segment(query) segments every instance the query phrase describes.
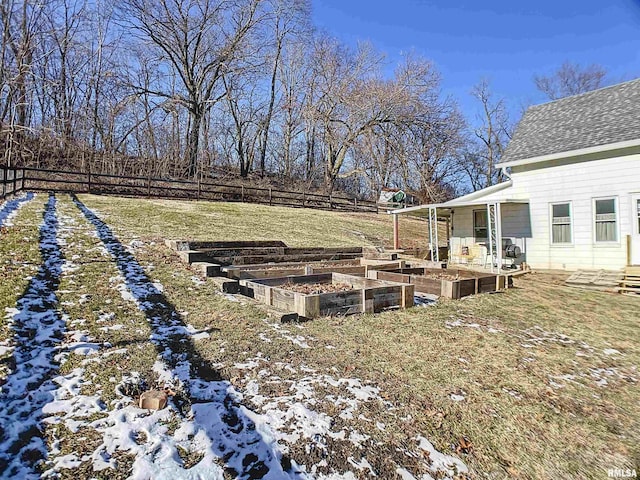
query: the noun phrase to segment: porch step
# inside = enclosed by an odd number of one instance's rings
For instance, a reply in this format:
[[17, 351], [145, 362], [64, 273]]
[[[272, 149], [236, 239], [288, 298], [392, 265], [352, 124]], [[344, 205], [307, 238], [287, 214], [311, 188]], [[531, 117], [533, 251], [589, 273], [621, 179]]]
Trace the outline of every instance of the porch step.
[[624, 273], [621, 271], [612, 271], [599, 269], [601, 270], [579, 270], [572, 274], [565, 282], [567, 285], [576, 287], [594, 289], [606, 291], [617, 291], [621, 281], [624, 279]]
[[620, 284], [619, 291], [624, 294], [638, 296], [640, 296], [640, 267], [635, 266], [631, 267], [626, 267], [624, 272], [624, 276]]

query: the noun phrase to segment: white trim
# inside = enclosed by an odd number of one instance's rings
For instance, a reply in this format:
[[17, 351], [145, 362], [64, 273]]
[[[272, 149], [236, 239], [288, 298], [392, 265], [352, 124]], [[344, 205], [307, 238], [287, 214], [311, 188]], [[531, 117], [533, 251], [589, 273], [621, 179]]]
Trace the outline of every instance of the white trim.
[[[572, 200], [565, 201], [550, 202], [548, 212], [549, 210], [549, 244], [551, 248], [562, 247], [573, 247], [575, 242], [574, 233], [574, 220]], [[553, 206], [558, 205], [567, 205], [568, 203], [569, 207], [570, 229], [571, 241], [569, 242], [553, 242]]]
[[[615, 246], [620, 245], [620, 224], [619, 205], [618, 196], [605, 196], [601, 197], [592, 197], [592, 210], [591, 215], [592, 223], [591, 221], [592, 229], [592, 239], [594, 246]], [[615, 217], [616, 226], [615, 230], [616, 234], [616, 239], [611, 241], [598, 241], [596, 238], [596, 201], [600, 200], [614, 200]]]
[[465, 202], [470, 200], [479, 198], [504, 189], [513, 185], [513, 181], [511, 179], [507, 180], [507, 181], [478, 190], [454, 199], [444, 203], [444, 205], [461, 202]]
[[509, 180], [508, 181], [479, 190], [443, 203], [425, 204], [412, 207], [393, 210], [387, 213], [392, 214], [400, 214], [411, 213], [427, 209], [431, 207], [442, 208], [451, 208], [467, 206], [479, 206], [497, 202], [506, 203], [528, 203], [529, 199], [511, 199], [507, 198], [501, 199], [482, 200], [483, 197], [512, 186], [514, 181]]
[[[488, 212], [486, 206], [483, 210], [482, 208], [476, 209], [472, 209], [472, 223], [474, 243], [476, 244], [481, 243], [477, 240], [480, 240], [488, 243], [489, 231], [488, 218]], [[486, 233], [484, 239], [480, 239], [480, 238], [476, 236], [476, 224], [475, 222], [476, 218], [475, 216], [476, 212], [485, 212], [485, 226], [484, 228]]]
[[636, 139], [632, 140], [624, 141], [589, 147], [560, 152], [528, 158], [517, 160], [509, 161], [497, 164], [496, 167], [502, 168], [509, 167], [533, 164], [557, 159], [604, 152], [611, 150], [621, 149], [640, 146], [640, 139]]
[[639, 206], [637, 202], [640, 202], [640, 192], [638, 193], [630, 193], [631, 201], [631, 211], [632, 225], [631, 234], [636, 236], [640, 235], [640, 224], [639, 220], [640, 216], [640, 210]]

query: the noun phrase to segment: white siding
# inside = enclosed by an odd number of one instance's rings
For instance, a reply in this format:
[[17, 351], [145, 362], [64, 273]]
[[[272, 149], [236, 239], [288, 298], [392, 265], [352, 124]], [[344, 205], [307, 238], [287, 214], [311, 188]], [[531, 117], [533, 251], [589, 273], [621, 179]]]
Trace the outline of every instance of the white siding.
[[[503, 238], [511, 238], [526, 251], [526, 260], [533, 268], [544, 268], [574, 270], [580, 268], [622, 268], [626, 263], [626, 236], [631, 233], [631, 194], [640, 192], [640, 154], [580, 162], [575, 160], [548, 164], [542, 167], [515, 167], [511, 175], [514, 184], [509, 188], [486, 196], [481, 200], [529, 199], [530, 220], [519, 204], [503, 204]], [[594, 238], [594, 213], [593, 198], [617, 197], [618, 215], [618, 241], [610, 244], [597, 244]], [[572, 202], [573, 241], [571, 245], [551, 245], [550, 234], [550, 203]], [[452, 251], [455, 255], [455, 245], [469, 245], [473, 243], [471, 207], [455, 208], [453, 227]], [[527, 231], [529, 220], [531, 228]]]
[[[518, 245], [525, 255], [519, 261], [527, 261], [526, 255], [527, 245], [527, 241], [531, 239], [531, 224], [529, 216], [529, 206], [526, 204], [504, 204], [501, 206], [502, 228], [502, 240], [508, 239], [514, 244]], [[460, 254], [462, 246], [467, 246], [482, 258], [475, 258], [476, 262], [480, 261], [484, 262], [483, 256], [486, 255], [486, 249], [479, 245], [485, 241], [479, 240], [477, 244], [473, 231], [473, 210], [486, 209], [486, 207], [479, 206], [477, 207], [458, 207], [454, 209], [453, 220], [452, 224], [453, 230], [451, 241], [452, 254], [455, 256]]]

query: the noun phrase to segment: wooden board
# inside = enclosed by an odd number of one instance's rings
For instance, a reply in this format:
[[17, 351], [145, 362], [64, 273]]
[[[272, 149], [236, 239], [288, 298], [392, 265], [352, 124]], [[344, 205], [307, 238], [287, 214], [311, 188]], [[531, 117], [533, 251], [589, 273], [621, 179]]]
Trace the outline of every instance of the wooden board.
[[[505, 275], [480, 274], [475, 277], [473, 272], [462, 270], [449, 270], [420, 268], [406, 268], [393, 271], [371, 271], [366, 274], [370, 277], [379, 280], [385, 280], [414, 285], [417, 292], [440, 296], [447, 298], [457, 299], [478, 293], [492, 292], [505, 287], [507, 281]], [[440, 274], [459, 275], [458, 279], [452, 280], [446, 279], [430, 278], [428, 274]]]
[[209, 277], [215, 277], [220, 276], [221, 271], [220, 269], [220, 265], [206, 262], [195, 262], [191, 263], [191, 267], [195, 269], [200, 272], [202, 276]]
[[574, 272], [565, 282], [566, 285], [575, 287], [605, 291], [618, 291], [619, 288], [625, 276], [624, 271], [613, 271], [600, 269], [598, 270], [583, 270], [585, 269]]
[[[262, 255], [242, 256], [210, 257], [204, 257], [211, 261], [224, 265], [245, 265], [272, 262], [274, 263], [289, 262], [302, 262], [327, 261], [351, 259], [357, 258], [358, 254], [301, 254], [297, 255]], [[194, 256], [195, 261], [204, 261], [200, 257]]]
[[360, 258], [360, 264], [368, 267], [371, 269], [379, 269], [384, 270], [404, 268], [405, 266], [405, 260], [398, 260], [392, 261], [386, 260], [372, 259]]
[[234, 265], [222, 266], [221, 269], [223, 272], [227, 272], [239, 270], [245, 270], [266, 269], [273, 266], [298, 268], [302, 266], [320, 266], [318, 267], [326, 266], [327, 263], [335, 264], [339, 266], [359, 266], [360, 264], [359, 259], [347, 259], [345, 260], [322, 261], [304, 262], [277, 262], [241, 265]]
[[[311, 318], [323, 315], [343, 315], [361, 312], [374, 313], [390, 307], [408, 308], [413, 305], [414, 289], [413, 285], [406, 285], [393, 282], [375, 280], [333, 272], [289, 277], [240, 280], [241, 292], [269, 305], [282, 310], [294, 312], [302, 317]], [[315, 294], [305, 294], [283, 289], [278, 287], [287, 283], [310, 284], [337, 283], [350, 285], [353, 289], [344, 291]]]
[[328, 253], [335, 253], [339, 254], [341, 253], [348, 254], [346, 253], [362, 254], [362, 247], [294, 247], [289, 247], [285, 249], [285, 254], [289, 254], [293, 255], [297, 254]]
[[185, 240], [166, 240], [165, 242], [167, 246], [175, 250], [181, 251], [220, 248], [236, 248], [281, 247], [288, 247], [284, 242], [275, 240], [245, 241], [207, 241]]

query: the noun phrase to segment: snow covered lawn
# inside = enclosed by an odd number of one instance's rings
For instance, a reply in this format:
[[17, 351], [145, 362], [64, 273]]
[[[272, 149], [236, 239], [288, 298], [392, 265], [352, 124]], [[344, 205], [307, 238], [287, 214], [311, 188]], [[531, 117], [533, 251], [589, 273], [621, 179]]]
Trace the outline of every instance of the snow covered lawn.
[[[145, 243], [133, 238], [121, 242], [107, 225], [78, 199], [49, 197], [39, 235], [42, 265], [13, 309], [9, 309], [8, 326], [14, 333], [4, 353], [16, 361], [5, 377], [0, 396], [0, 413], [12, 422], [0, 432], [0, 462], [6, 478], [129, 477], [143, 479], [205, 478], [210, 479], [352, 478], [399, 475], [403, 478], [452, 478], [468, 469], [454, 456], [439, 453], [423, 435], [407, 439], [396, 459], [387, 455], [401, 444], [385, 443], [385, 418], [395, 418], [395, 405], [384, 399], [379, 388], [352, 375], [323, 372], [295, 361], [271, 361], [261, 346], [292, 348], [301, 352], [314, 348], [298, 327], [288, 330], [266, 318], [256, 319], [252, 308], [227, 298], [186, 270], [171, 273], [172, 286], [164, 285], [167, 265], [146, 262], [154, 256]], [[250, 350], [226, 354], [229, 340], [221, 336], [215, 321], [242, 321], [242, 310], [248, 310], [249, 322], [260, 329], [260, 342]], [[166, 289], [183, 289], [203, 304], [212, 295], [215, 319], [199, 316], [190, 323], [190, 313], [179, 308], [166, 294]], [[165, 388], [172, 393], [168, 408], [149, 412], [137, 407], [137, 396], [149, 387]], [[371, 408], [381, 415], [375, 420], [366, 416]], [[231, 317], [225, 309], [238, 310]]]
[[[221, 294], [213, 284], [198, 277], [156, 238], [137, 228], [153, 217], [148, 209], [136, 210], [134, 201], [90, 197], [50, 199], [41, 194], [15, 214], [12, 227], [0, 230], [0, 306], [7, 311], [0, 329], [0, 413], [13, 420], [0, 433], [0, 478], [84, 478], [225, 479], [230, 478], [405, 479], [598, 477], [609, 468], [632, 468], [640, 435], [632, 423], [640, 416], [638, 388], [637, 300], [568, 289], [534, 276], [518, 280], [516, 290], [399, 312], [320, 319], [302, 324], [282, 324], [246, 298]], [[137, 408], [137, 397], [147, 388], [167, 388], [171, 395], [168, 407], [158, 412]], [[202, 215], [201, 239], [217, 228], [209, 214]], [[126, 219], [119, 206], [127, 202]]]

